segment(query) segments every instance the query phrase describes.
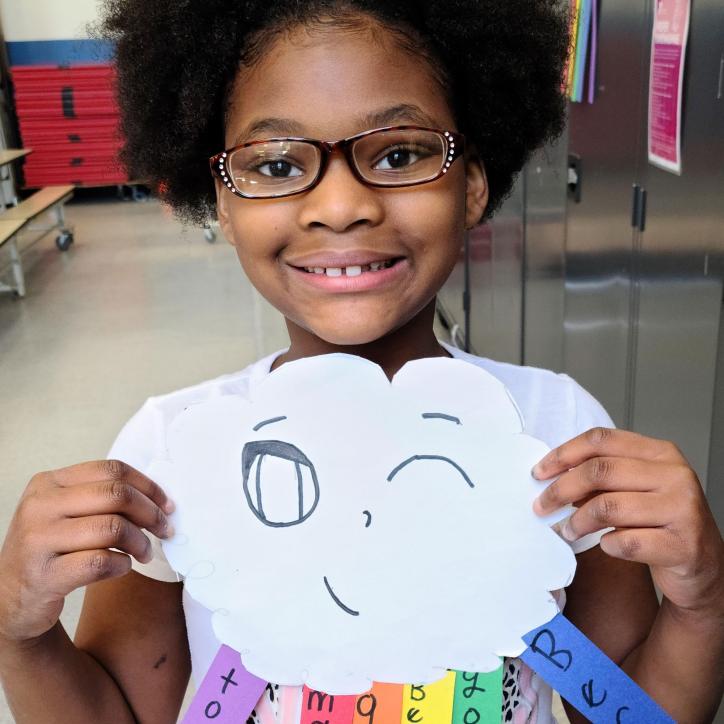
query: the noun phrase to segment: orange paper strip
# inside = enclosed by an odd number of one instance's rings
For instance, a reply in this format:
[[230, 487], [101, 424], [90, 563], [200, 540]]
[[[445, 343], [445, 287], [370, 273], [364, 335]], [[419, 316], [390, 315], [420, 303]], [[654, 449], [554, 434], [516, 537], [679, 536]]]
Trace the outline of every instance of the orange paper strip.
[[400, 724], [402, 710], [403, 686], [398, 684], [389, 684], [375, 683], [369, 692], [359, 697], [356, 703], [353, 724]]

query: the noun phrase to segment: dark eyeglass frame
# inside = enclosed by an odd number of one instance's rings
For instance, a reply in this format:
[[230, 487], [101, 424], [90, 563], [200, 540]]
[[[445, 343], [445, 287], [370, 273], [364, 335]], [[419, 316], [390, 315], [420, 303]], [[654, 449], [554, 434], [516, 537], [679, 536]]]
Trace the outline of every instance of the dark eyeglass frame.
[[[325, 141], [301, 137], [278, 137], [253, 141], [232, 147], [211, 157], [209, 161], [212, 173], [233, 193], [240, 197], [250, 199], [267, 199], [287, 197], [307, 192], [319, 184], [325, 173], [332, 153], [338, 149], [343, 153], [354, 176], [363, 184], [374, 187], [389, 188], [409, 187], [429, 183], [438, 179], [445, 175], [455, 160], [464, 155], [465, 145], [465, 136], [457, 132], [414, 125], [402, 125], [373, 129], [336, 141]], [[420, 181], [393, 183], [376, 183], [366, 178], [359, 172], [353, 155], [352, 148], [355, 142], [376, 133], [406, 130], [415, 130], [437, 133], [444, 141], [444, 154], [445, 160], [438, 174], [431, 178]], [[291, 142], [289, 141], [307, 143], [319, 149], [321, 156], [319, 169], [315, 177], [304, 187], [293, 191], [261, 196], [244, 194], [236, 188], [227, 169], [227, 158], [233, 153], [241, 149], [272, 142]]]

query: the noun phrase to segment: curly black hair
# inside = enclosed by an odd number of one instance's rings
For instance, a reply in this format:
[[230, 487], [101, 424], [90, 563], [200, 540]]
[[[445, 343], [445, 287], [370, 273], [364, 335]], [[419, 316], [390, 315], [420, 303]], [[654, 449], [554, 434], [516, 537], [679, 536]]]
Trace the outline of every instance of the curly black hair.
[[207, 158], [223, 149], [227, 97], [241, 64], [252, 65], [276, 35], [300, 24], [348, 24], [361, 18], [376, 21], [393, 32], [405, 48], [417, 52], [428, 61], [435, 75], [449, 87], [451, 105], [460, 129], [477, 150], [489, 178], [490, 200], [484, 219], [492, 215], [509, 193], [518, 173], [536, 147], [560, 134], [564, 123], [565, 103], [560, 87], [568, 46], [568, 15], [561, 0], [105, 0], [97, 33], [115, 42], [122, 130], [126, 141], [120, 158], [130, 171], [159, 189], [162, 197], [186, 222], [203, 223], [215, 215], [215, 193]]

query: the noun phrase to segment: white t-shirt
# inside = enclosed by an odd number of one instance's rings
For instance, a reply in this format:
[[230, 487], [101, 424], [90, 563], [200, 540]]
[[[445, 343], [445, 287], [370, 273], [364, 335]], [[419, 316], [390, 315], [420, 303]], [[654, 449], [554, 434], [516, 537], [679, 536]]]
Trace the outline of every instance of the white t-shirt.
[[[445, 345], [452, 356], [479, 366], [500, 380], [509, 390], [522, 414], [526, 433], [541, 440], [553, 448], [593, 427], [614, 427], [611, 419], [596, 400], [568, 376], [545, 370], [502, 363], [474, 356]], [[109, 452], [109, 458], [121, 460], [145, 473], [154, 459], [164, 456], [166, 430], [173, 419], [189, 405], [224, 395], [248, 396], [250, 383], [268, 375], [280, 351], [251, 365], [244, 370], [161, 396], [149, 398], [124, 427]], [[211, 622], [212, 613], [183, 593], [184, 608], [191, 655], [193, 679], [198, 683], [202, 680], [220, 645], [213, 632]], [[551, 690], [535, 676], [520, 674], [521, 664], [517, 661], [505, 663], [515, 667], [515, 676], [528, 681], [517, 690], [517, 704], [533, 711], [538, 724], [552, 721], [550, 710]], [[133, 570], [158, 580], [176, 583], [179, 579], [167, 562], [157, 539], [151, 536], [155, 559], [146, 565], [133, 560]], [[583, 537], [571, 545], [575, 553], [580, 553], [598, 544], [602, 532]], [[512, 700], [509, 705], [514, 708], [516, 703]]]

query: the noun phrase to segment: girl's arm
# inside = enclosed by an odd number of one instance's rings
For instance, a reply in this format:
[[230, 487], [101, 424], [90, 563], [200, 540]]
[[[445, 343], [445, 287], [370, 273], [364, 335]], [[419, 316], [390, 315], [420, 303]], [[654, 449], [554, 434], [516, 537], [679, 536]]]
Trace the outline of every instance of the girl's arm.
[[[175, 722], [189, 671], [180, 586], [156, 582], [130, 572], [131, 556], [142, 562], [151, 560], [151, 546], [143, 528], [164, 539], [171, 533], [167, 517], [173, 506], [159, 487], [132, 467], [117, 461], [98, 461], [38, 474], [30, 481], [17, 507], [0, 553], [0, 679], [18, 724], [66, 721], [75, 724], [121, 724], [135, 722]], [[72, 643], [58, 621], [67, 594], [84, 586], [89, 586], [78, 633], [78, 647]]]
[[[579, 556], [579, 569], [570, 589], [566, 614], [675, 719], [682, 724], [708, 722], [714, 717], [724, 689], [724, 544], [695, 474], [673, 444], [627, 432], [593, 429], [548, 454], [534, 472], [539, 479], [559, 478], [540, 496], [535, 509], [544, 514], [572, 501], [580, 506], [563, 533], [570, 541], [601, 528], [616, 528], [602, 537], [600, 549]], [[664, 598], [657, 608], [648, 571]], [[572, 722], [586, 720], [571, 714]]]
[[117, 724], [171, 724], [176, 721], [188, 680], [190, 669], [188, 647], [181, 603], [181, 584], [162, 583], [132, 572], [121, 578], [91, 585], [87, 590], [75, 645], [70, 639], [59, 622], [36, 640], [19, 643], [3, 642], [0, 646], [0, 670], [9, 705], [17, 724], [39, 724], [62, 721], [84, 724], [112, 723]]

